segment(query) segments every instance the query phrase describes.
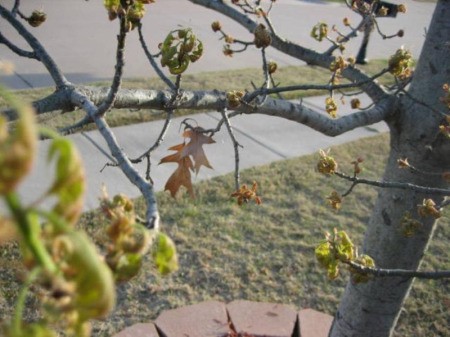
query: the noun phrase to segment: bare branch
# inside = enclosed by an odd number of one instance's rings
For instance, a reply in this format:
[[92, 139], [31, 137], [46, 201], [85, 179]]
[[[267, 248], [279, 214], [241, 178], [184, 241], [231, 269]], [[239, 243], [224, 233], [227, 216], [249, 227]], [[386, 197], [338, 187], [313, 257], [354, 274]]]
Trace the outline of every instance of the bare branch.
[[158, 148], [163, 141], [171, 122], [171, 119], [173, 115], [173, 110], [168, 110], [167, 112], [167, 116], [163, 127], [161, 130], [160, 134], [154, 144], [145, 152], [140, 156], [134, 159], [129, 160], [133, 163], [139, 163], [145, 158], [149, 159], [151, 153]]
[[67, 135], [75, 132], [85, 126], [90, 124], [94, 123], [93, 119], [88, 116], [90, 115], [85, 115], [84, 117], [75, 123], [66, 127], [61, 128], [57, 131], [62, 135]]
[[159, 215], [154, 190], [152, 185], [142, 177], [132, 164], [126, 155], [120, 147], [114, 135], [103, 117], [100, 117], [97, 112], [97, 107], [82, 93], [73, 90], [71, 97], [73, 104], [84, 109], [91, 118], [93, 118], [99, 131], [105, 140], [110, 150], [112, 155], [116, 160], [123, 173], [126, 175], [130, 182], [134, 184], [141, 192], [147, 204], [146, 219], [146, 227], [152, 229], [159, 229]]
[[334, 84], [332, 84], [332, 80], [330, 83], [322, 85], [315, 85], [311, 84], [303, 85], [294, 85], [290, 86], [278, 87], [270, 89], [269, 88], [261, 90], [256, 90], [250, 95], [249, 100], [250, 101], [264, 92], [261, 91], [266, 91], [263, 93], [272, 94], [277, 94], [283, 92], [302, 90], [306, 91], [307, 90], [323, 90], [332, 91], [342, 89], [348, 89], [355, 88], [374, 80], [381, 76], [389, 71], [388, 69], [383, 69], [378, 73], [372, 76], [368, 79], [358, 83]]
[[56, 84], [57, 88], [62, 88], [70, 85], [70, 83], [65, 77], [62, 73], [59, 68], [54, 61], [46, 51], [42, 45], [24, 26], [13, 14], [0, 4], [0, 15], [10, 23], [16, 30], [27, 42], [33, 50], [37, 57], [43, 64], [47, 69], [52, 78]]
[[366, 267], [352, 261], [343, 261], [347, 264], [352, 268], [363, 274], [368, 274], [373, 275], [377, 277], [395, 277], [412, 278], [431, 279], [435, 279], [450, 278], [450, 270], [434, 271], [420, 271], [397, 269], [390, 269], [376, 268]]
[[[235, 112], [230, 117], [240, 114], [253, 114], [257, 113], [284, 118], [306, 125], [317, 131], [329, 136], [336, 136], [356, 128], [373, 124], [385, 120], [394, 110], [395, 97], [387, 96], [385, 100], [381, 101], [370, 109], [353, 113], [333, 120], [323, 113], [314, 110], [298, 103], [267, 97], [265, 103], [256, 107], [244, 104], [237, 108]], [[125, 108], [166, 110], [168, 101], [173, 97], [173, 92], [157, 90], [138, 90], [120, 89], [112, 107], [119, 109]], [[215, 91], [182, 91], [177, 99], [176, 107], [182, 109], [205, 110], [220, 110], [226, 107], [226, 93]], [[95, 105], [103, 103], [108, 94], [108, 88], [85, 87], [81, 86], [74, 88], [68, 88], [54, 94], [59, 98], [70, 97], [73, 91], [80, 93]], [[65, 99], [52, 99], [48, 108], [40, 100], [39, 114], [60, 109], [73, 109], [73, 101]], [[9, 118], [13, 119], [14, 113], [7, 111]]]
[[[294, 43], [277, 35], [273, 29], [271, 46], [276, 49], [288, 55], [312, 65], [317, 65], [324, 68], [329, 69], [330, 65], [334, 60], [333, 56], [319, 53]], [[233, 7], [222, 1], [194, 0], [188, 0], [193, 3], [216, 11], [232, 19], [244, 27], [250, 32], [254, 31], [258, 23], [252, 19], [247, 15], [243, 14]], [[381, 85], [373, 81], [369, 81], [360, 87], [368, 94], [370, 98], [376, 102], [385, 98], [387, 94]], [[367, 80], [368, 76], [358, 69], [348, 67], [341, 74], [352, 82], [363, 82]]]
[[396, 182], [392, 182], [378, 181], [360, 178], [353, 176], [349, 176], [343, 173], [337, 171], [333, 173], [337, 175], [337, 176], [349, 181], [353, 183], [352, 188], [358, 184], [364, 184], [373, 186], [377, 187], [402, 189], [406, 190], [415, 191], [421, 193], [438, 195], [445, 196], [450, 196], [450, 189], [446, 189], [430, 187], [416, 185], [411, 183]]
[[0, 31], [0, 44], [4, 44], [5, 45], [12, 51], [18, 55], [22, 57], [39, 60], [36, 54], [37, 53], [26, 51], [18, 47], [7, 39]]
[[155, 61], [153, 56], [151, 54], [146, 44], [142, 31], [142, 25], [140, 22], [138, 25], [138, 30], [139, 38], [140, 42], [145, 54], [151, 65], [157, 74], [166, 84], [170, 89], [175, 90], [176, 87], [174, 83], [163, 73], [161, 69]]
[[227, 130], [232, 141], [234, 149], [235, 155], [235, 169], [234, 173], [235, 181], [235, 190], [239, 190], [240, 184], [240, 171], [239, 166], [240, 160], [239, 151], [239, 147], [242, 147], [237, 141], [234, 134], [226, 109], [222, 110], [221, 109], [221, 114], [227, 128]]
[[303, 105], [294, 103], [289, 101], [271, 99], [270, 96], [264, 105], [253, 110], [249, 107], [241, 107], [235, 115], [242, 112], [247, 114], [256, 113], [280, 117], [306, 125], [317, 131], [329, 136], [336, 136], [359, 127], [370, 125], [385, 120], [391, 113], [395, 99], [388, 99], [380, 102], [371, 109], [357, 112], [339, 118], [333, 119], [324, 114], [311, 109]]
[[104, 115], [106, 112], [113, 104], [121, 85], [123, 72], [124, 62], [124, 56], [126, 35], [128, 30], [127, 20], [125, 16], [120, 17], [120, 31], [118, 37], [116, 53], [116, 61], [114, 78], [112, 83], [107, 97], [105, 101], [98, 107], [97, 114]]
[[[358, 31], [361, 27], [363, 25], [363, 21], [361, 21], [361, 22], [356, 28], [352, 28], [350, 33], [344, 35], [340, 33], [341, 43], [345, 43], [349, 41], [358, 35]], [[323, 53], [327, 55], [332, 55], [333, 52], [339, 48], [339, 44], [335, 43], [333, 43], [333, 44], [328, 50]]]

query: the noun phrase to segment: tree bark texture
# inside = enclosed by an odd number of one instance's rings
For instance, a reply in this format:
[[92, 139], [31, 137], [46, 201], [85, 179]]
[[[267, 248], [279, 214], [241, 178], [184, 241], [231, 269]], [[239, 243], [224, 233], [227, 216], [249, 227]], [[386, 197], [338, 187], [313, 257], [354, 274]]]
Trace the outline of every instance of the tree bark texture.
[[[410, 163], [426, 172], [444, 172], [450, 170], [450, 151], [448, 139], [439, 134], [438, 127], [443, 119], [442, 113], [447, 113], [446, 108], [440, 100], [443, 95], [442, 84], [450, 82], [450, 0], [438, 1], [427, 35], [411, 86], [407, 94], [399, 98], [399, 104], [389, 121], [391, 140], [391, 150], [384, 174], [384, 180], [409, 182], [423, 186], [436, 187], [449, 187], [440, 175], [424, 175], [398, 168], [397, 159], [406, 157]], [[363, 252], [373, 257], [378, 267], [413, 269], [419, 268], [436, 226], [436, 220], [429, 218], [419, 218], [416, 205], [422, 204], [424, 199], [431, 198], [437, 203], [442, 202], [442, 197], [392, 189], [382, 189], [379, 193], [378, 199], [366, 231], [363, 247]], [[400, 314], [403, 303], [409, 293], [413, 279], [394, 278], [379, 278], [364, 284], [355, 285], [349, 282], [340, 304], [329, 337], [384, 337], [391, 336]], [[415, 236], [408, 238], [403, 235], [401, 229], [402, 218], [408, 213], [423, 224]]]

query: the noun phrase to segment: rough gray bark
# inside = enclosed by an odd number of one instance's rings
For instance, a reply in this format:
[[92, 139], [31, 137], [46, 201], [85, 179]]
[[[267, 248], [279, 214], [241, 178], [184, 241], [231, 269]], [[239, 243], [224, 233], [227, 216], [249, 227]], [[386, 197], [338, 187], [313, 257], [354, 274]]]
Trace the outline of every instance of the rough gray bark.
[[[442, 85], [450, 81], [450, 51], [448, 43], [450, 39], [450, 1], [439, 1], [436, 8], [416, 70], [413, 81], [407, 95], [400, 99], [401, 104], [389, 122], [391, 138], [391, 151], [384, 175], [384, 180], [409, 182], [424, 186], [437, 187], [449, 187], [440, 176], [414, 174], [406, 170], [397, 169], [397, 159], [406, 157], [414, 165], [427, 172], [443, 172], [450, 169], [450, 149], [447, 141], [440, 136], [437, 129], [443, 117], [434, 111], [446, 111], [439, 99], [443, 92]], [[443, 200], [441, 196], [407, 192], [396, 189], [381, 189], [377, 203], [367, 228], [363, 249], [365, 253], [373, 257], [378, 265], [384, 268], [400, 268], [417, 270], [433, 234], [436, 223], [431, 219], [425, 220], [418, 218], [416, 205], [421, 204], [424, 198], [433, 198], [438, 203]], [[385, 337], [391, 335], [398, 319], [402, 305], [411, 287], [413, 279], [393, 278], [379, 278], [364, 285], [354, 285], [349, 283], [340, 304], [330, 336], [335, 337], [351, 337], [362, 336]], [[424, 225], [413, 238], [405, 238], [399, 230], [400, 221], [407, 211]]]

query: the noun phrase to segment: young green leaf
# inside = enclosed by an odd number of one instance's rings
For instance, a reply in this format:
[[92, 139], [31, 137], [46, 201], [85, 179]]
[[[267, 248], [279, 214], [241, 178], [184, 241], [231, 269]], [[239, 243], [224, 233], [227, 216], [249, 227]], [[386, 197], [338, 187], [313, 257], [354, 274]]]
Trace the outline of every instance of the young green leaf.
[[162, 233], [158, 233], [155, 244], [155, 249], [153, 252], [153, 256], [154, 262], [158, 270], [162, 275], [166, 275], [177, 270], [178, 270], [178, 260], [175, 245], [173, 241], [166, 235]]

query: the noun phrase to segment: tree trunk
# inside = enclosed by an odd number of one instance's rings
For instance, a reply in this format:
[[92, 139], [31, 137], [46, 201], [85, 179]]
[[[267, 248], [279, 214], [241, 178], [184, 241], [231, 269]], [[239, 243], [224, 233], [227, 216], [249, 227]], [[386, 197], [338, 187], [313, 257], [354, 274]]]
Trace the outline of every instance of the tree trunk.
[[[417, 66], [411, 86], [407, 94], [399, 97], [396, 114], [389, 122], [391, 139], [391, 150], [385, 171], [384, 180], [405, 182], [432, 187], [449, 187], [440, 175], [422, 174], [413, 173], [407, 169], [398, 169], [397, 159], [406, 158], [414, 166], [426, 172], [444, 172], [450, 170], [450, 141], [438, 133], [438, 125], [444, 122], [442, 114], [449, 111], [439, 99], [445, 95], [441, 85], [450, 82], [450, 0], [441, 0], [437, 4]], [[432, 198], [437, 204], [443, 200], [436, 196], [404, 191], [396, 189], [384, 189], [379, 192], [377, 203], [368, 225], [363, 246], [363, 252], [373, 257], [378, 267], [384, 268], [417, 269], [420, 265], [436, 225], [436, 220], [429, 218], [419, 218], [416, 205], [422, 204], [424, 198]], [[413, 279], [393, 278], [379, 278], [364, 284], [353, 285], [349, 282], [340, 304], [329, 337], [359, 337], [363, 336], [384, 337], [391, 336], [399, 316], [403, 303], [409, 292]], [[408, 238], [402, 233], [401, 222], [406, 213], [423, 224], [413, 237]]]

